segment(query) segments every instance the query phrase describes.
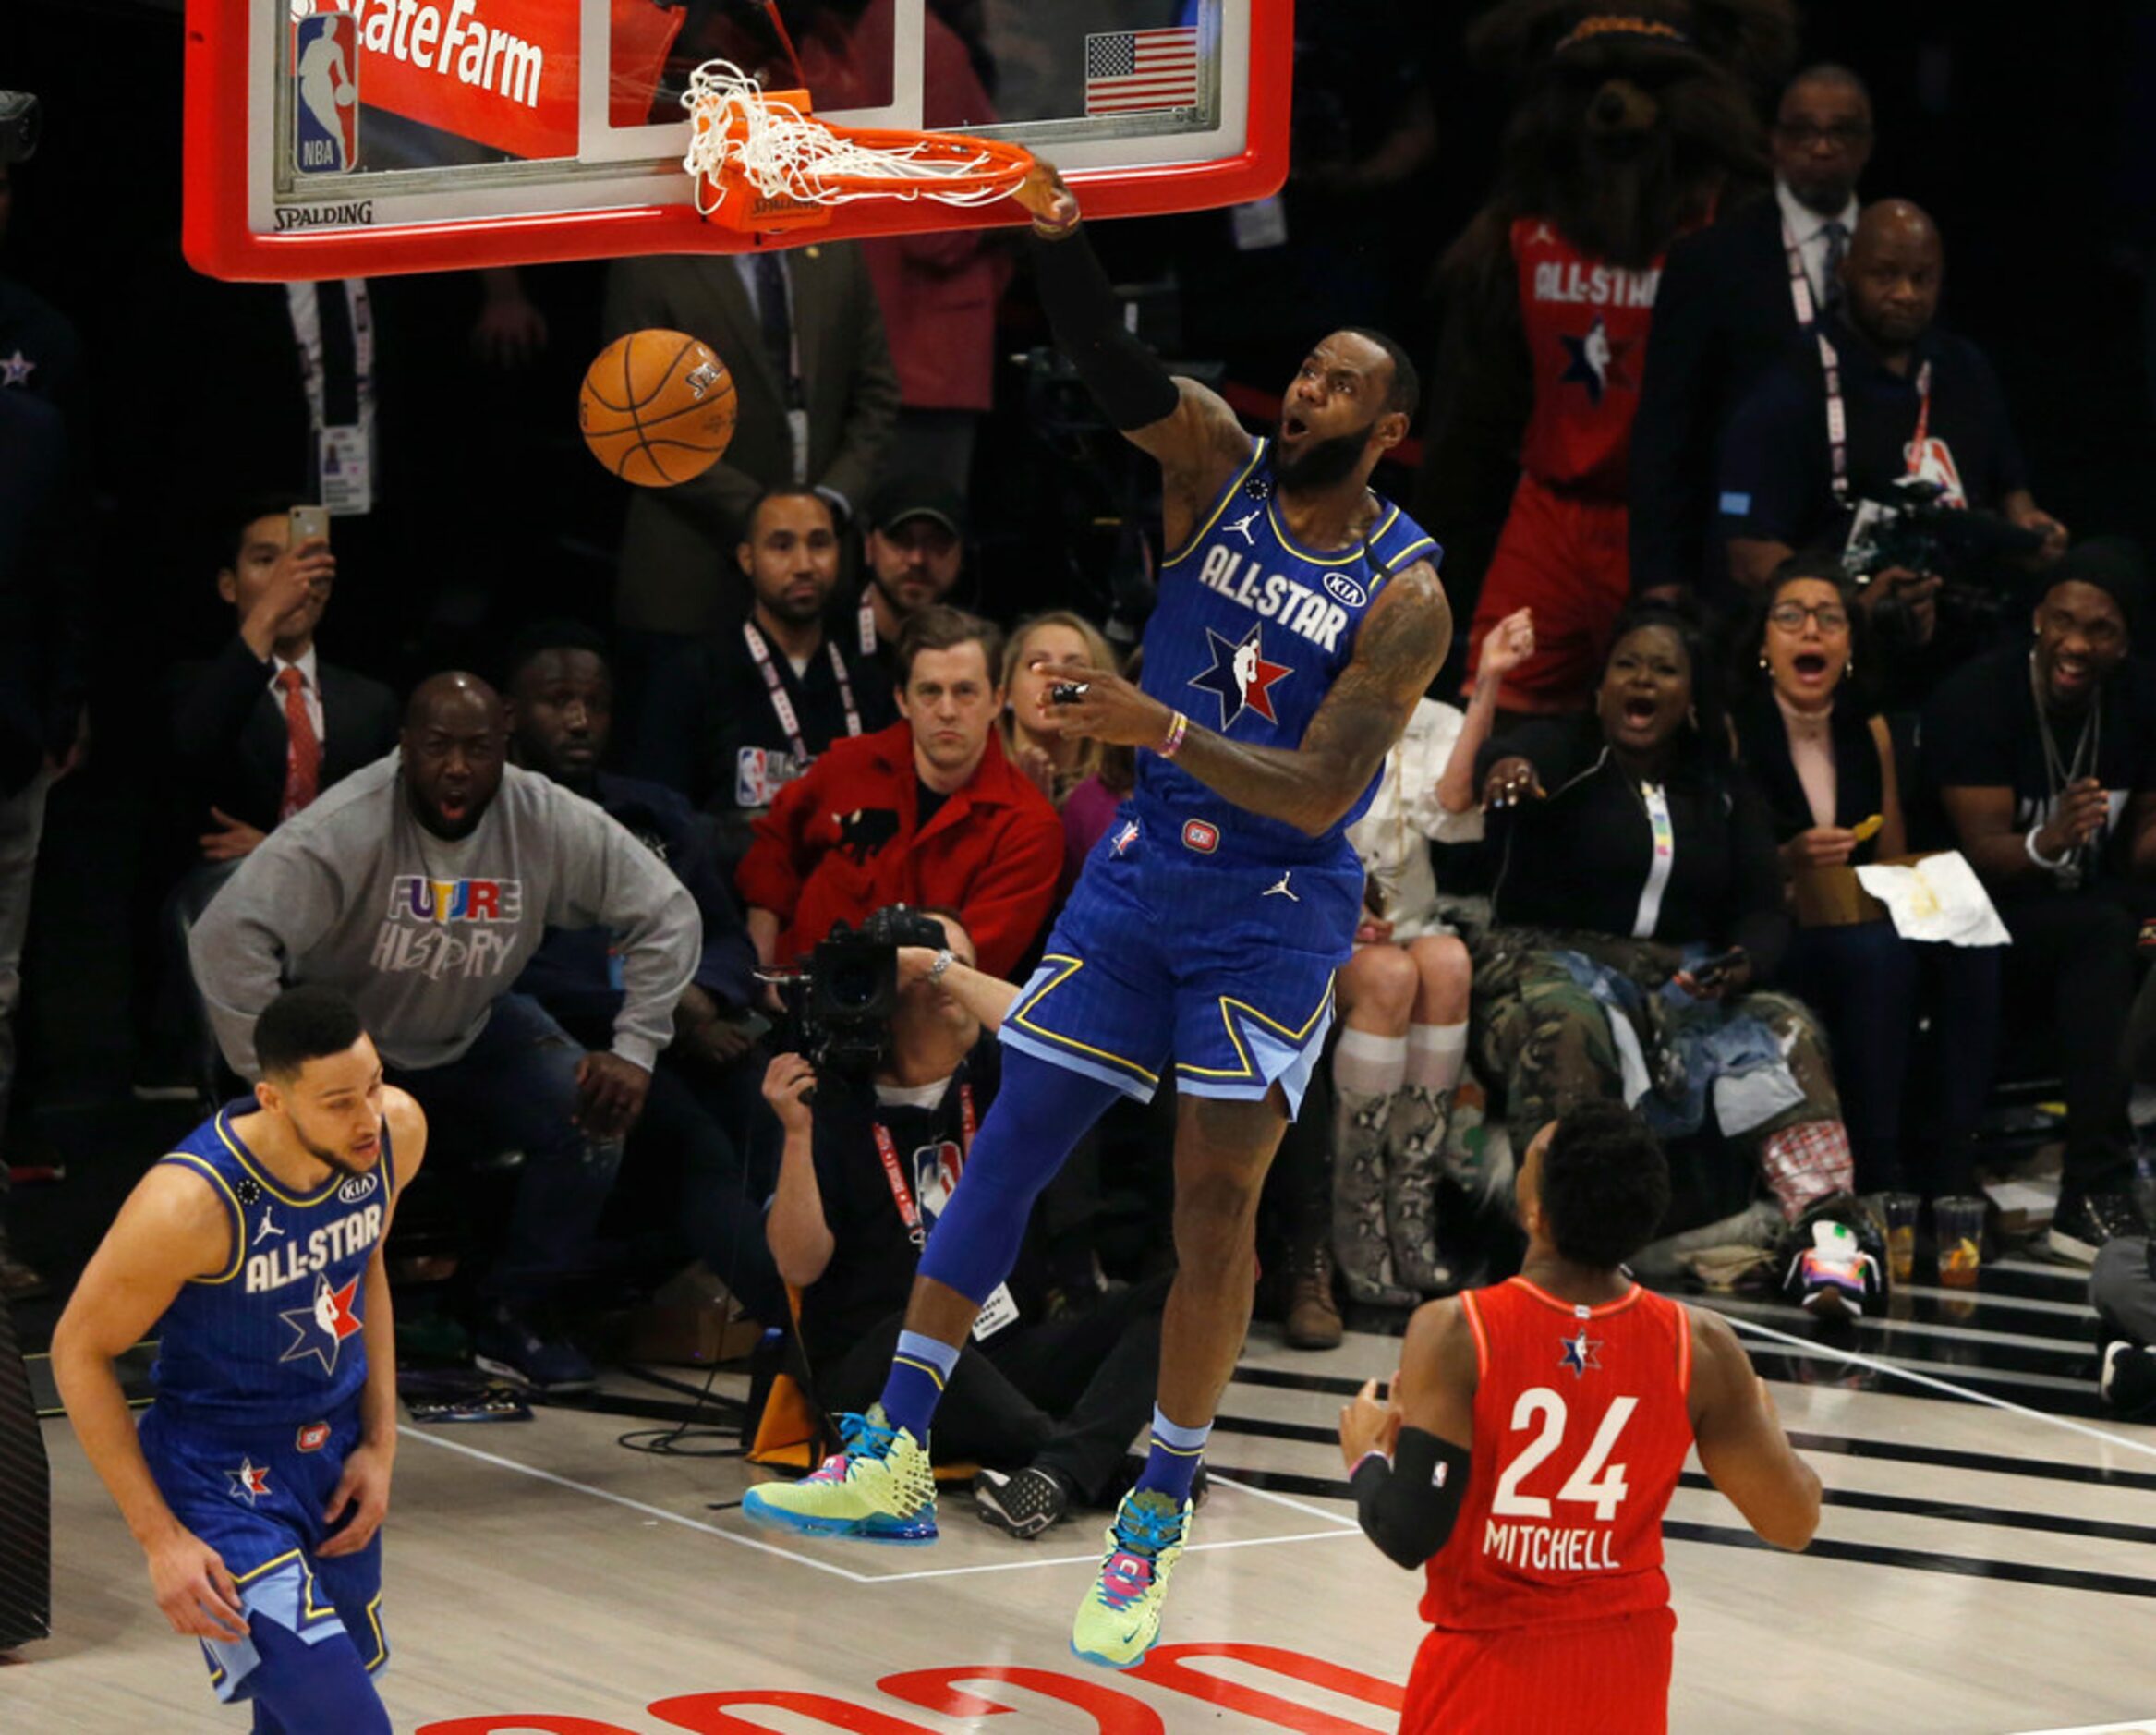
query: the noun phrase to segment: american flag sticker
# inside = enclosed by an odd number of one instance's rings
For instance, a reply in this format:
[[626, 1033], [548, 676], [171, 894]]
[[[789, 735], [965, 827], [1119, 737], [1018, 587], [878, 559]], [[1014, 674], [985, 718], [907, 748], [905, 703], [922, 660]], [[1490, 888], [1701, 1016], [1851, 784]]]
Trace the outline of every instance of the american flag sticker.
[[1193, 26], [1145, 30], [1090, 33], [1084, 38], [1085, 115], [1092, 117], [1165, 111], [1195, 106], [1199, 100], [1199, 30]]

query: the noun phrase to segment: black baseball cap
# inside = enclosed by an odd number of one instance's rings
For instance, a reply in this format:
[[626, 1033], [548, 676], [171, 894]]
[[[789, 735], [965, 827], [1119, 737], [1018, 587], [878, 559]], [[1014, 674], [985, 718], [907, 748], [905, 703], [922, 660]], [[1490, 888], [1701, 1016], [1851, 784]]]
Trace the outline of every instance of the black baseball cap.
[[867, 505], [866, 520], [870, 528], [888, 530], [913, 517], [927, 517], [939, 523], [963, 540], [966, 533], [966, 507], [963, 494], [940, 478], [923, 473], [905, 473], [888, 478], [874, 490]]

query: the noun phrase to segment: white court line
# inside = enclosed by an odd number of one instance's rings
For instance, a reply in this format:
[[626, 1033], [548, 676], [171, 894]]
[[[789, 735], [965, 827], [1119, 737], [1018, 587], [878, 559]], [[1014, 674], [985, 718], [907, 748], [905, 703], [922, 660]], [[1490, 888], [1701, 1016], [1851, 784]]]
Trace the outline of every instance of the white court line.
[[2156, 1458], [2156, 1445], [2133, 1439], [1964, 1387], [1875, 1357], [1835, 1348], [1726, 1313], [1721, 1315], [1737, 1330], [1749, 1332], [1850, 1365], [1863, 1366], [1988, 1406], [2038, 1420], [2062, 1429], [2141, 1455]]
[[[861, 1573], [758, 1538], [733, 1531], [416, 1428], [400, 1429], [399, 1440], [413, 1438], [556, 1486], [581, 1492], [648, 1516], [835, 1575], [857, 1584], [875, 1584], [1097, 1562], [1098, 1552], [1069, 1557], [1048, 1557], [894, 1573]], [[1329, 1531], [1193, 1544], [1185, 1547], [1186, 1554], [1333, 1538], [1359, 1532], [1359, 1525], [1288, 1498], [1217, 1476], [1212, 1480], [1335, 1524]]]
[[2020, 1735], [2156, 1735], [2156, 1717], [2123, 1723], [2080, 1726], [2070, 1729], [2023, 1731]]
[[581, 1492], [659, 1520], [706, 1534], [757, 1551], [803, 1564], [860, 1584], [880, 1583], [878, 1575], [864, 1574], [672, 1511], [466, 1445], [415, 1427], [399, 1429], [399, 1442], [414, 1438], [557, 1486]]
[[1360, 1531], [1360, 1523], [1294, 1498], [1237, 1481], [1208, 1470], [1208, 1476], [1211, 1481], [1270, 1501], [1302, 1514], [1333, 1523], [1344, 1533]]

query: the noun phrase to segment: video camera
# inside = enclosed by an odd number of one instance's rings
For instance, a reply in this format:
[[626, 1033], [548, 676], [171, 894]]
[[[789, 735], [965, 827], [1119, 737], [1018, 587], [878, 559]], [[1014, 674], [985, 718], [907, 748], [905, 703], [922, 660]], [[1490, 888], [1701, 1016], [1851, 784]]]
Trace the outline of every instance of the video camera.
[[771, 977], [780, 986], [798, 1031], [798, 1049], [819, 1073], [865, 1077], [888, 1056], [890, 1045], [890, 1022], [898, 1005], [897, 954], [901, 946], [944, 947], [948, 939], [939, 920], [900, 904], [875, 911], [855, 931], [841, 922], [814, 950], [804, 967]]
[[0, 167], [27, 160], [34, 154], [38, 143], [40, 127], [40, 105], [37, 97], [24, 92], [0, 91]]
[[[1996, 513], [1943, 504], [1944, 486], [1935, 480], [1909, 476], [1894, 482], [1883, 494], [1860, 498], [1841, 557], [1841, 565], [1861, 588], [1885, 571], [1897, 569], [1943, 579], [1939, 601], [1974, 614], [1995, 617], [2014, 601], [2012, 577], [2000, 569], [2003, 561], [2033, 553], [2044, 546], [2044, 533], [2016, 525]], [[1916, 637], [1907, 601], [1889, 596], [1879, 602], [1872, 614], [1873, 628], [1889, 639]]]

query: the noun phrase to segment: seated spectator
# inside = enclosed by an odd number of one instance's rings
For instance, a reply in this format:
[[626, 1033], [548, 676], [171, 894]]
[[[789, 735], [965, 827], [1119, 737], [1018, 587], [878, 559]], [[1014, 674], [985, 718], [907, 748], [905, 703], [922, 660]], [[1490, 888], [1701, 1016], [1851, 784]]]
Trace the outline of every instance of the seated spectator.
[[[881, 1388], [902, 1329], [922, 1244], [962, 1179], [975, 1128], [987, 1110], [1000, 1076], [996, 1032], [1020, 988], [973, 966], [971, 940], [956, 917], [936, 911], [948, 940], [945, 950], [900, 949], [901, 999], [890, 1028], [890, 1049], [865, 1091], [786, 1053], [770, 1062], [764, 1091], [785, 1128], [784, 1152], [766, 1228], [779, 1272], [801, 1292], [800, 1330], [820, 1402], [861, 1427]], [[1083, 1315], [1044, 1319], [1044, 1286], [1024, 1262], [990, 1302], [951, 1371], [939, 1408], [934, 1443], [939, 1459], [977, 1459], [985, 1467], [975, 1487], [983, 1521], [1023, 1538], [1038, 1535], [1077, 1505], [1108, 1504], [1131, 1441], [1150, 1413], [1168, 1276], [1108, 1293]]]
[[[1015, 627], [1003, 653], [1001, 676], [1006, 700], [999, 725], [1006, 757], [1036, 785], [1060, 814], [1065, 814], [1073, 794], [1099, 772], [1108, 748], [1098, 741], [1050, 734], [1036, 727], [1048, 684], [1037, 671], [1043, 661], [1082, 663], [1092, 668], [1117, 670], [1120, 662], [1097, 626], [1072, 612], [1058, 611], [1026, 618]], [[1066, 819], [1064, 868], [1058, 888], [1058, 903], [1071, 891], [1086, 855], [1106, 823], [1095, 825], [1084, 807], [1080, 808], [1085, 841], [1079, 843]]]
[[[1788, 943], [1780, 865], [1762, 802], [1729, 764], [1726, 729], [1702, 640], [1688, 616], [1652, 603], [1628, 611], [1604, 672], [1592, 718], [1526, 724], [1485, 750], [1484, 804], [1505, 862], [1494, 894], [1494, 924], [1474, 950], [1473, 1030], [1484, 1076], [1503, 1081], [1513, 1149], [1523, 1150], [1537, 1130], [1584, 1099], [1613, 1098], [1635, 1106], [1665, 1137], [1701, 1131], [1712, 1111], [1725, 1143], [1749, 1165], [1706, 1190], [1743, 1201], [1759, 1172], [1791, 1225], [1848, 1188], [1851, 1159], [1822, 1031], [1798, 1001], [1765, 989]], [[1840, 1306], [1839, 1292], [1823, 1288], [1801, 1299], [1830, 1313]]]
[[168, 679], [166, 743], [174, 776], [164, 796], [175, 810], [174, 829], [185, 834], [185, 865], [162, 907], [156, 956], [169, 956], [139, 1069], [138, 1092], [147, 1097], [198, 1094], [202, 1066], [191, 1051], [208, 1039], [187, 979], [183, 931], [243, 859], [277, 826], [352, 772], [394, 750], [398, 728], [395, 695], [376, 681], [319, 658], [316, 640], [333, 594], [338, 561], [327, 540], [294, 544], [291, 498], [265, 495], [241, 506], [216, 582], [218, 594], [236, 613], [237, 630], [213, 661], [181, 663]]
[[735, 879], [761, 963], [784, 965], [806, 953], [842, 921], [856, 926], [876, 909], [893, 904], [959, 910], [989, 974], [1008, 974], [1034, 942], [1051, 906], [1063, 848], [1060, 829], [1047, 798], [1005, 758], [995, 725], [1004, 696], [994, 681], [1001, 643], [997, 628], [960, 612], [938, 605], [910, 618], [897, 648], [899, 723], [874, 734], [837, 744], [806, 774], [789, 784], [755, 825], [755, 841]]
[[668, 785], [721, 820], [721, 854], [736, 862], [747, 848], [749, 823], [835, 740], [887, 728], [895, 718], [888, 677], [879, 663], [825, 629], [825, 616], [839, 576], [839, 528], [832, 505], [811, 490], [769, 490], [756, 502], [735, 556], [754, 598], [747, 620], [725, 625], [660, 673], [647, 698], [636, 744], [637, 774]]
[[[1839, 272], [1845, 293], [1843, 316], [1823, 315], [1817, 334], [1838, 360], [1832, 370], [1810, 357], [1768, 371], [1737, 410], [1723, 445], [1719, 469], [1719, 535], [1726, 539], [1731, 577], [1741, 589], [1757, 592], [1797, 548], [1843, 548], [1876, 514], [1861, 504], [1886, 497], [1907, 479], [1937, 485], [1944, 505], [1992, 511], [2047, 538], [2041, 559], [2054, 560], [2066, 545], [2066, 529], [2035, 504], [1997, 377], [1976, 346], [1935, 326], [1944, 259], [1939, 233], [1922, 210], [1893, 199], [1865, 208]], [[1896, 596], [1906, 622], [1896, 658], [1933, 642], [1941, 576], [1892, 567], [1873, 574], [1860, 599], [1868, 610]], [[1954, 666], [1959, 653], [1951, 637], [1939, 654], [1925, 660], [1936, 671]], [[1910, 690], [1926, 691], [1936, 676], [1929, 672]], [[1846, 419], [1846, 439], [1833, 434], [1837, 419]]]
[[2090, 1301], [2101, 1320], [2104, 1344], [2100, 1368], [2100, 1394], [2108, 1406], [2126, 1419], [2156, 1419], [2156, 1238], [2136, 1236], [2113, 1239], [2100, 1253], [2091, 1272]]
[[[695, 899], [701, 921], [702, 957], [675, 1006], [673, 1040], [659, 1056], [628, 1156], [648, 1148], [661, 1158], [665, 1221], [679, 1220], [693, 1249], [757, 1319], [775, 1324], [785, 1318], [785, 1301], [761, 1233], [761, 1207], [776, 1178], [776, 1133], [760, 1101], [755, 957], [743, 920], [696, 818], [672, 790], [602, 770], [612, 731], [614, 684], [600, 638], [587, 627], [566, 621], [537, 624], [519, 636], [506, 662], [512, 760], [594, 803], [651, 850]], [[551, 928], [515, 982], [515, 992], [533, 997], [583, 1048], [605, 1047], [625, 1001], [609, 931], [596, 928]]]
[[949, 483], [933, 475], [910, 473], [892, 476], [878, 485], [866, 504], [865, 551], [867, 580], [858, 604], [855, 647], [862, 656], [875, 655], [895, 679], [897, 645], [905, 621], [922, 610], [949, 601], [963, 572], [967, 519], [963, 497]]
[[2144, 1231], [2130, 1188], [2129, 1080], [2121, 1050], [2135, 995], [2136, 945], [2148, 894], [2138, 884], [2156, 870], [2156, 682], [2129, 658], [2145, 600], [2139, 556], [2126, 544], [2102, 538], [2075, 549], [2053, 572], [2033, 613], [2034, 649], [2007, 645], [1956, 673], [1933, 695], [1922, 721], [1923, 758], [1964, 855], [1985, 881], [2014, 941], [2005, 962], [2007, 1002], [2036, 1005], [2054, 1033], [2067, 1110], [2065, 1170], [2048, 1244], [2060, 1256], [2089, 1262], [2108, 1239]]
[[[543, 1334], [533, 1310], [578, 1268], [620, 1163], [621, 1143], [643, 1106], [656, 1054], [671, 1037], [674, 1004], [697, 967], [702, 943], [695, 901], [652, 853], [615, 821], [543, 776], [503, 764], [506, 734], [501, 699], [474, 675], [444, 673], [423, 682], [407, 705], [398, 754], [369, 765], [267, 837], [212, 901], [191, 932], [192, 965], [227, 1062], [246, 1079], [256, 1075], [253, 1022], [282, 987], [307, 982], [333, 987], [352, 998], [382, 1053], [389, 1078], [421, 1102], [441, 1150], [523, 1152], [516, 1200], [496, 1259], [476, 1280], [475, 1347], [482, 1367], [548, 1390], [589, 1387], [593, 1369], [574, 1345]], [[615, 934], [625, 996], [607, 1051], [586, 1051], [534, 1001], [511, 988], [549, 928], [595, 926]]]
[[1532, 613], [1522, 609], [1493, 627], [1484, 643], [1468, 713], [1424, 698], [1389, 755], [1371, 807], [1348, 832], [1365, 870], [1364, 909], [1353, 953], [1335, 980], [1341, 1029], [1330, 1062], [1336, 1092], [1331, 1239], [1351, 1300], [1404, 1305], [1459, 1285], [1439, 1247], [1436, 1200], [1442, 1178], [1466, 1184], [1478, 1204], [1497, 1204], [1508, 1190], [1510, 1165], [1482, 1165], [1467, 1142], [1468, 1120], [1448, 1138], [1454, 1093], [1465, 1067], [1472, 966], [1467, 946], [1439, 915], [1429, 842], [1470, 843], [1483, 836], [1483, 817], [1473, 791], [1476, 757], [1490, 736], [1504, 677], [1533, 653]]
[[[1994, 951], [1905, 941], [1889, 920], [1807, 926], [1800, 916], [1783, 965], [1782, 983], [1818, 1013], [1833, 1042], [1836, 1075], [1860, 1192], [1898, 1190], [1916, 1182], [1932, 1196], [1965, 1194], [1971, 1186], [1970, 1147], [1991, 1086], [1997, 1030], [1999, 957]], [[1838, 565], [1829, 558], [1792, 559], [1762, 599], [1740, 655], [1740, 698], [1733, 712], [1739, 758], [1764, 796], [1786, 873], [1798, 882], [1908, 852], [1908, 833], [1889, 727], [1851, 684], [1861, 620]], [[1920, 977], [1928, 974], [1935, 984], [1929, 1003], [1944, 1076], [1938, 1081], [1940, 1172], [1920, 1176], [1908, 1171], [1904, 1108], [1916, 1029]]]

